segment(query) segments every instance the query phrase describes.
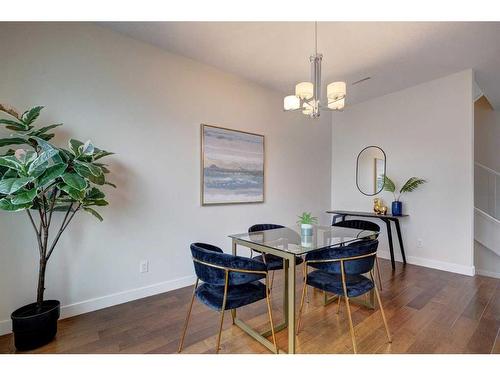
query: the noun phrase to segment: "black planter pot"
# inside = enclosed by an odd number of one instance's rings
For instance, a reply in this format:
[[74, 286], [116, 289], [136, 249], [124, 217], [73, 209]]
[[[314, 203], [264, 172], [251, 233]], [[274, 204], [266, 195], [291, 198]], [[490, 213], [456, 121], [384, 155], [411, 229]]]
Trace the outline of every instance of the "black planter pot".
[[37, 311], [36, 303], [29, 304], [14, 311], [11, 315], [15, 346], [17, 350], [23, 351], [37, 348], [46, 344], [54, 338], [57, 332], [57, 324], [60, 314], [60, 302], [56, 300], [48, 300], [43, 301], [41, 311]]

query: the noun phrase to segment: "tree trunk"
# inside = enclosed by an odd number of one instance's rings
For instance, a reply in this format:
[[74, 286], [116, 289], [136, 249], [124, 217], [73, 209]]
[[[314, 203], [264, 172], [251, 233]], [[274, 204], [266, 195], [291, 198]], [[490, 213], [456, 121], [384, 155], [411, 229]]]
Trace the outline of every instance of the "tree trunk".
[[41, 310], [42, 304], [44, 298], [45, 282], [45, 274], [47, 261], [44, 259], [40, 259], [39, 270], [38, 286], [37, 291], [37, 310]]

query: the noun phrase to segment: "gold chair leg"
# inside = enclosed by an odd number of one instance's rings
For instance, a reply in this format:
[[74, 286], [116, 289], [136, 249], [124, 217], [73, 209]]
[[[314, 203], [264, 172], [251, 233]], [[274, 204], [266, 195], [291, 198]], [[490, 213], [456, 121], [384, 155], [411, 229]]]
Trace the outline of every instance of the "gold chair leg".
[[380, 290], [382, 290], [382, 282], [381, 278], [380, 269], [378, 261], [378, 259], [375, 255], [376, 268], [377, 270], [378, 278], [379, 282]]
[[[389, 343], [392, 343], [392, 337], [391, 337], [384, 311], [379, 293], [378, 289], [376, 284], [374, 283], [375, 294], [376, 294], [377, 299], [381, 312], [382, 317], [386, 331], [388, 338]], [[372, 278], [373, 281], [373, 274], [371, 274]]]
[[274, 281], [274, 276], [275, 272], [273, 269], [272, 273], [270, 285], [270, 290], [272, 290]]
[[184, 325], [182, 334], [178, 350], [179, 354], [182, 350], [187, 329], [189, 320], [191, 313], [196, 291], [198, 285], [199, 279], [197, 278], [195, 283], [194, 286], [191, 301], [188, 310]]
[[224, 316], [226, 304], [229, 278], [229, 271], [225, 269], [225, 281], [224, 294], [222, 307], [221, 312], [220, 322], [216, 349], [216, 353], [217, 355], [220, 349], [220, 343], [222, 331]]
[[349, 298], [347, 297], [345, 297], [346, 303], [346, 308], [347, 308], [349, 324], [350, 328], [350, 332], [353, 345], [353, 350], [356, 355], [357, 353], [357, 349], [356, 345], [355, 334], [352, 319], [350, 307], [349, 302]]
[[342, 281], [344, 293], [344, 296], [346, 301], [346, 305], [348, 316], [350, 331], [352, 341], [353, 345], [353, 350], [355, 354], [357, 353], [357, 349], [356, 344], [355, 335], [350, 308], [349, 301], [348, 293], [346, 285], [344, 266], [344, 262], [345, 261], [341, 260], [341, 265]]
[[278, 354], [278, 350], [275, 335], [274, 324], [273, 320], [271, 303], [270, 296], [270, 290], [268, 286], [268, 277], [266, 274], [266, 300], [267, 304], [268, 312], [271, 328], [273, 343], [275, 349], [275, 353]]
[[303, 282], [303, 286], [301, 300], [298, 316], [296, 335], [298, 335], [300, 330], [301, 324], [302, 313], [305, 297], [305, 295], [307, 291], [307, 267], [306, 262], [304, 262], [303, 273], [304, 273]]
[[340, 311], [341, 301], [342, 296], [339, 295], [338, 298], [338, 302], [337, 313], [338, 315]]

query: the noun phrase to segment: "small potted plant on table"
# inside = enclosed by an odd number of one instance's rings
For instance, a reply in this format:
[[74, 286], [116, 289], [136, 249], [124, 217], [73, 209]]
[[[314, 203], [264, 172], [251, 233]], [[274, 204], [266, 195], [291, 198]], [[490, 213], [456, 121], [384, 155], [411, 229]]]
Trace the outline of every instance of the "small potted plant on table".
[[409, 178], [400, 190], [398, 195], [396, 197], [395, 190], [396, 192], [396, 187], [394, 183], [389, 177], [385, 176], [384, 179], [384, 190], [393, 193], [394, 199], [392, 203], [392, 216], [402, 216], [402, 204], [401, 200], [400, 200], [404, 193], [411, 192], [415, 190], [421, 185], [427, 182], [427, 181], [421, 178], [417, 177], [413, 177]]
[[[43, 107], [34, 107], [20, 114], [16, 110], [0, 104], [0, 112], [7, 114], [9, 118], [0, 119], [0, 124], [14, 132], [11, 137], [0, 139], [0, 210], [11, 212], [26, 212], [37, 240], [39, 259], [38, 282], [35, 302], [22, 307], [11, 314], [15, 345], [18, 350], [28, 350], [36, 348], [50, 342], [57, 332], [57, 323], [60, 313], [60, 302], [56, 300], [44, 300], [46, 268], [51, 257], [62, 234], [67, 228], [77, 212], [86, 211], [102, 221], [102, 216], [93, 208], [108, 205], [104, 193], [96, 186], [113, 185], [104, 177], [109, 171], [100, 159], [113, 153], [96, 148], [90, 141], [84, 143], [71, 138], [68, 149], [61, 148], [47, 142], [55, 136], [49, 131], [63, 124], [55, 124], [37, 128], [33, 124], [38, 117]], [[62, 212], [58, 229], [52, 233], [52, 228], [56, 221], [58, 211]]]
[[299, 217], [298, 224], [300, 224], [301, 228], [301, 235], [304, 236], [312, 236], [313, 232], [313, 225], [318, 223], [317, 222], [317, 217], [313, 217], [311, 213], [309, 212], [303, 212]]

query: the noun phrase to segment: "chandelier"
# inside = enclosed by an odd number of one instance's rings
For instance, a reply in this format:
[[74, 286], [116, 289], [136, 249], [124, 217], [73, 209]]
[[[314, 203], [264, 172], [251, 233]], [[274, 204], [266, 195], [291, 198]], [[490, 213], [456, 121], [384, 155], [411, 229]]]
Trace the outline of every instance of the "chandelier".
[[296, 85], [295, 90], [295, 95], [289, 95], [284, 98], [284, 111], [302, 111], [303, 115], [307, 115], [313, 118], [319, 118], [321, 110], [337, 111], [343, 109], [345, 105], [346, 89], [346, 83], [341, 81], [331, 83], [327, 85], [327, 96], [326, 107], [321, 101], [321, 72], [322, 54], [317, 52], [317, 22], [315, 22], [315, 53], [309, 57], [311, 68], [311, 82], [301, 82]]

